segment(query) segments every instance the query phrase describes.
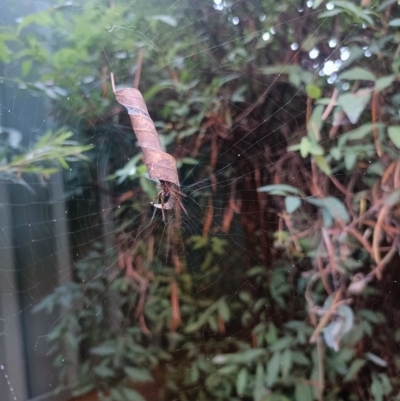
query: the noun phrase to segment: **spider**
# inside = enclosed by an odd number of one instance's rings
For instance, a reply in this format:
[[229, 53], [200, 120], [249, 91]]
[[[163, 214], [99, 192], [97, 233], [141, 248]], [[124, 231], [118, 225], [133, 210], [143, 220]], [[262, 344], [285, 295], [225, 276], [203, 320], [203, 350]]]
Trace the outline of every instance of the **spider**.
[[182, 210], [188, 215], [188, 214], [179, 197], [186, 197], [178, 188], [175, 184], [165, 181], [160, 180], [160, 184], [161, 190], [156, 196], [154, 200], [151, 204], [156, 208], [162, 210], [162, 216], [164, 223], [166, 223], [165, 216], [165, 210], [169, 210], [174, 208], [176, 201]]

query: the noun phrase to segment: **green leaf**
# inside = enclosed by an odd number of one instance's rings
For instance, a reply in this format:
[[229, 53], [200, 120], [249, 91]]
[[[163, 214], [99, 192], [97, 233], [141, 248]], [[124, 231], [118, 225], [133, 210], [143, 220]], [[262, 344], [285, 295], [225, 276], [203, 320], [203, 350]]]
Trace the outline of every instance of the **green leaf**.
[[289, 373], [292, 366], [292, 352], [290, 349], [286, 349], [282, 354], [281, 361], [282, 377], [287, 377]]
[[285, 206], [287, 213], [291, 214], [299, 208], [301, 204], [301, 200], [299, 197], [291, 196], [287, 196], [285, 199]]
[[125, 396], [127, 401], [146, 401], [138, 391], [137, 393], [137, 391], [127, 387], [123, 387], [125, 388], [122, 388], [122, 391]]
[[302, 382], [298, 382], [295, 386], [295, 401], [313, 401], [314, 397], [313, 396], [311, 387], [307, 384]]
[[[234, 365], [226, 365], [228, 366], [224, 366], [218, 369], [218, 373], [224, 375], [229, 375], [236, 374], [238, 370], [238, 367]], [[209, 365], [207, 364], [203, 364], [203, 362], [201, 367], [203, 371], [207, 373], [209, 370]], [[197, 365], [192, 365], [195, 366]]]
[[244, 291], [240, 291], [242, 292], [239, 292], [239, 299], [243, 301], [243, 302], [247, 304], [251, 304], [253, 301], [251, 296], [248, 292]]
[[366, 172], [368, 174], [375, 174], [381, 176], [383, 176], [384, 172], [384, 168], [382, 164], [380, 162], [376, 162], [371, 164], [370, 164]]
[[275, 191], [276, 192], [288, 193], [292, 193], [300, 195], [301, 193], [298, 189], [290, 185], [284, 184], [277, 184], [273, 185], [269, 185], [261, 187], [256, 190], [259, 192], [268, 192], [272, 194], [273, 195]]
[[255, 382], [253, 394], [253, 400], [256, 401], [263, 401], [267, 393], [265, 386], [264, 379], [264, 371], [263, 367], [261, 363], [259, 363], [256, 369]]
[[105, 344], [92, 348], [90, 351], [91, 354], [101, 356], [111, 355], [115, 353], [115, 347], [113, 344], [107, 345], [109, 344]]
[[391, 126], [389, 127], [388, 128], [388, 134], [390, 139], [396, 147], [400, 149], [400, 126]]
[[390, 76], [383, 77], [378, 79], [375, 84], [375, 91], [378, 92], [379, 92], [385, 89], [390, 86], [393, 82], [395, 77], [394, 75], [390, 75]]
[[125, 373], [129, 376], [129, 378], [135, 382], [152, 382], [154, 381], [152, 376], [151, 376], [150, 372], [144, 369], [141, 369], [133, 367], [126, 366], [124, 369]]
[[268, 362], [267, 366], [267, 370], [266, 381], [268, 387], [272, 386], [276, 381], [277, 380], [280, 368], [280, 353], [278, 352], [274, 352], [273, 355]]
[[[337, 310], [337, 314], [339, 315], [340, 319], [333, 321], [327, 326], [323, 330], [324, 340], [328, 347], [333, 348], [337, 352], [339, 352], [340, 342], [344, 335], [350, 331], [353, 327], [354, 321], [354, 315], [352, 309], [346, 305], [340, 306]], [[328, 298], [323, 306], [327, 308], [327, 301], [331, 298]]]
[[[193, 363], [191, 370], [190, 368], [189, 381], [189, 383], [194, 384], [192, 383], [197, 383], [200, 377], [200, 373], [199, 369], [196, 364], [195, 366]], [[221, 369], [226, 368], [228, 367], [224, 367]], [[233, 367], [232, 365], [231, 367]]]
[[345, 223], [348, 223], [350, 219], [350, 216], [345, 206], [342, 201], [341, 202], [338, 198], [329, 196], [329, 197], [325, 198], [324, 201], [324, 206], [329, 212], [336, 220], [340, 220]]
[[28, 75], [31, 70], [32, 66], [32, 60], [30, 60], [28, 59], [23, 62], [21, 66], [21, 70], [22, 74], [24, 77]]
[[336, 9], [326, 11], [319, 14], [318, 13], [318, 18], [325, 18], [335, 16], [343, 12], [344, 11], [338, 8], [334, 8]]
[[322, 208], [322, 212], [323, 222], [325, 227], [331, 227], [333, 224], [333, 220], [332, 216], [326, 208]]
[[284, 337], [280, 339], [279, 340], [269, 347], [271, 351], [279, 351], [287, 348], [293, 345], [294, 340], [293, 337]]
[[319, 7], [323, 2], [325, 0], [314, 0], [313, 7], [311, 8], [315, 9]]
[[354, 125], [358, 120], [371, 98], [371, 94], [370, 90], [360, 90], [355, 93], [351, 93], [340, 95], [338, 99], [338, 104], [341, 105], [344, 111], [349, 119]]
[[376, 355], [369, 352], [367, 352], [366, 354], [365, 352], [365, 357], [377, 365], [383, 367], [387, 367], [387, 362], [381, 358]]
[[110, 392], [113, 401], [126, 401], [126, 399], [122, 392], [122, 390], [113, 388], [115, 389], [111, 389]]
[[[312, 141], [307, 137], [303, 137], [299, 145], [297, 147], [295, 144], [296, 150], [300, 150], [300, 153], [303, 158], [307, 157], [309, 154], [316, 155], [323, 155], [324, 151], [322, 147], [316, 143]], [[295, 148], [292, 146], [287, 149], [291, 150], [294, 150]]]
[[373, 73], [366, 69], [358, 67], [356, 67], [346, 71], [339, 75], [340, 80], [341, 79], [352, 80], [361, 80], [376, 81], [376, 77]]
[[18, 25], [18, 32], [21, 32], [23, 28], [30, 25], [31, 24], [36, 24], [40, 26], [51, 26], [53, 22], [49, 12], [38, 12], [31, 14], [24, 17]]
[[228, 322], [230, 318], [230, 312], [229, 307], [228, 307], [226, 302], [225, 301], [221, 301], [219, 304], [218, 310], [219, 314], [225, 322]]
[[266, 335], [266, 340], [269, 345], [275, 343], [277, 340], [278, 335], [276, 326], [272, 323], [271, 322], [268, 326], [268, 331]]
[[64, 169], [68, 169], [70, 168], [68, 164], [63, 157], [58, 157], [57, 159], [59, 163]]
[[380, 381], [376, 375], [374, 378], [373, 376], [371, 387], [371, 393], [372, 393], [374, 397], [374, 401], [383, 401], [384, 392], [383, 391], [382, 385]]
[[199, 163], [198, 160], [195, 159], [190, 157], [185, 157], [181, 159], [182, 163], [184, 164], [193, 165], [197, 165]]
[[311, 143], [309, 139], [310, 138], [304, 137], [301, 139], [300, 146], [300, 153], [303, 158], [307, 157], [310, 151]]
[[[315, 154], [321, 154], [319, 153], [314, 153], [316, 152], [312, 150], [315, 146], [317, 141], [320, 137], [320, 131], [323, 124], [322, 117], [322, 113], [323, 115], [324, 107], [321, 105], [317, 105], [314, 109], [308, 123], [308, 128], [307, 133], [309, 138], [310, 138], [312, 145], [310, 149], [310, 153]], [[322, 153], [323, 155], [323, 149], [322, 151], [321, 155]]]
[[379, 12], [384, 10], [391, 4], [393, 4], [399, 1], [397, 0], [385, 0], [387, 1], [383, 1], [383, 3], [381, 3], [377, 9], [378, 12], [379, 10]]
[[385, 205], [392, 207], [396, 205], [396, 204], [400, 202], [400, 189], [396, 189], [391, 193], [385, 201]]
[[248, 349], [248, 350], [240, 352], [228, 354], [223, 354], [217, 355], [213, 358], [212, 363], [219, 365], [235, 363], [242, 364], [246, 364], [251, 363], [258, 359], [259, 357], [264, 356], [266, 351], [263, 349]]
[[345, 166], [348, 171], [352, 171], [355, 166], [357, 159], [357, 154], [354, 152], [346, 152], [344, 159]]
[[283, 64], [281, 65], [276, 65], [267, 67], [263, 67], [259, 69], [260, 72], [267, 75], [284, 74], [288, 74], [293, 71], [298, 71], [300, 67], [299, 66], [287, 65]]
[[395, 27], [399, 27], [400, 25], [400, 18], [396, 18], [392, 20], [391, 20], [388, 25], [391, 26]]
[[342, 155], [341, 149], [338, 147], [334, 147], [330, 149], [330, 153], [333, 158], [337, 161], [339, 161], [341, 159]]
[[343, 148], [345, 144], [349, 141], [353, 141], [360, 140], [364, 139], [367, 135], [371, 133], [374, 126], [375, 125], [377, 129], [382, 129], [385, 125], [381, 123], [377, 123], [373, 124], [371, 123], [367, 123], [362, 125], [358, 128], [340, 136], [338, 142], [338, 147]]
[[322, 96], [322, 92], [321, 88], [315, 85], [309, 84], [307, 85], [306, 86], [306, 92], [309, 97], [313, 99], [318, 99]]
[[312, 143], [310, 149], [309, 147], [309, 151], [312, 155], [317, 156], [322, 156], [324, 154], [324, 150], [321, 146], [316, 143]]
[[103, 378], [111, 377], [115, 376], [115, 372], [111, 369], [108, 367], [104, 365], [99, 365], [94, 368], [95, 373], [100, 377]]
[[83, 386], [71, 391], [71, 396], [75, 397], [79, 397], [88, 393], [95, 388], [95, 384], [91, 383], [93, 384], [90, 384]]
[[314, 160], [319, 169], [327, 175], [331, 175], [331, 169], [325, 157], [323, 156], [316, 155], [315, 157], [314, 155]]
[[335, 197], [330, 196], [324, 199], [310, 198], [305, 199], [307, 202], [315, 205], [321, 207], [335, 219], [340, 220], [345, 223], [348, 223], [350, 219], [350, 216], [344, 204], [339, 199]]
[[386, 373], [381, 373], [380, 372], [379, 377], [381, 381], [384, 393], [386, 395], [390, 394], [390, 393], [393, 389], [392, 385], [388, 376]]
[[164, 23], [173, 27], [176, 27], [178, 23], [176, 19], [173, 17], [169, 15], [155, 15], [148, 18], [151, 20], [158, 20], [164, 22]]
[[305, 354], [299, 351], [292, 351], [292, 359], [294, 363], [303, 366], [308, 366], [310, 365], [310, 361], [309, 360], [305, 355]]
[[365, 365], [366, 361], [362, 359], [355, 359], [350, 366], [350, 367], [346, 373], [344, 380], [345, 381], [350, 381], [354, 379], [357, 375], [361, 368]]
[[362, 9], [351, 2], [350, 1], [342, 0], [332, 0], [332, 3], [336, 6], [343, 8], [345, 10], [347, 10], [349, 14], [352, 14], [356, 16], [361, 19], [365, 20], [367, 22], [371, 25], [373, 25], [373, 20], [369, 17], [368, 13], [369, 12]]
[[246, 368], [242, 368], [239, 373], [237, 377], [236, 384], [236, 389], [237, 393], [239, 396], [243, 396], [244, 395], [247, 384], [248, 377], [248, 373]]

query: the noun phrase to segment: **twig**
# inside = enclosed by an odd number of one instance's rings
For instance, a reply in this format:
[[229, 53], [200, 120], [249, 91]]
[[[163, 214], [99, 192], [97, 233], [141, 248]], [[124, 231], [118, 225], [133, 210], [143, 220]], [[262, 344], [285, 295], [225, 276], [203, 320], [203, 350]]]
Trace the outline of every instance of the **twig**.
[[326, 120], [332, 111], [336, 104], [336, 101], [339, 93], [337, 89], [335, 88], [332, 94], [330, 101], [321, 117], [322, 121]]
[[370, 245], [366, 238], [361, 235], [355, 228], [351, 227], [347, 227], [347, 231], [361, 243], [364, 247], [366, 251], [370, 254], [372, 258], [374, 258], [374, 254], [373, 250]]
[[309, 124], [312, 111], [312, 98], [308, 97], [307, 96], [306, 111], [306, 117], [307, 129], [309, 129], [308, 123]]
[[351, 227], [355, 227], [358, 223], [366, 218], [366, 217], [375, 212], [378, 211], [384, 201], [384, 199], [383, 198], [378, 201], [364, 213], [357, 218], [352, 221], [346, 228], [345, 226], [345, 230], [348, 230], [350, 226]]
[[336, 266], [336, 261], [335, 254], [332, 242], [330, 237], [326, 229], [324, 228], [322, 228], [322, 234], [325, 244], [329, 256], [332, 272], [336, 272], [337, 271]]
[[213, 200], [211, 195], [209, 198], [207, 213], [206, 216], [204, 223], [203, 230], [203, 237], [206, 237], [208, 234], [211, 227], [214, 213]]
[[267, 88], [261, 95], [257, 100], [257, 101], [250, 106], [235, 118], [234, 121], [235, 124], [238, 123], [242, 120], [248, 115], [259, 105], [264, 102], [264, 101], [266, 97], [272, 89], [274, 85], [270, 84]]
[[171, 332], [174, 333], [179, 326], [181, 322], [180, 309], [178, 291], [178, 287], [175, 279], [172, 279], [171, 282]]
[[396, 168], [394, 174], [394, 180], [393, 178], [394, 184], [394, 188], [399, 188], [400, 186], [400, 160], [398, 160], [397, 163]]
[[381, 239], [381, 235], [383, 222], [389, 211], [389, 207], [387, 205], [383, 206], [378, 215], [376, 225], [374, 231], [373, 242], [372, 246], [373, 256], [378, 265], [381, 261], [381, 257], [379, 248], [379, 244]]
[[323, 401], [323, 395], [325, 386], [324, 377], [324, 347], [322, 341], [323, 340], [319, 337], [317, 341], [318, 366], [318, 401]]
[[393, 244], [390, 250], [383, 258], [379, 264], [374, 268], [372, 272], [370, 272], [368, 276], [372, 276], [374, 275], [379, 279], [381, 279], [382, 273], [383, 268], [387, 265], [397, 252], [397, 248], [395, 244]]
[[342, 295], [343, 291], [343, 287], [340, 287], [338, 291], [336, 293], [331, 305], [324, 316], [321, 319], [319, 323], [314, 332], [310, 338], [309, 343], [314, 343], [319, 340], [318, 339], [319, 335], [325, 326], [326, 326], [330, 319], [333, 314], [339, 305], [338, 303]]
[[282, 216], [288, 228], [294, 244], [297, 251], [300, 253], [302, 252], [302, 249], [299, 241], [296, 235], [295, 234], [293, 225], [288, 214], [284, 213], [280, 216]]
[[381, 186], [384, 187], [395, 169], [398, 162], [394, 161], [393, 162], [389, 164], [389, 165], [385, 170], [383, 175], [381, 179]]
[[378, 156], [381, 157], [382, 155], [382, 151], [379, 140], [378, 135], [378, 130], [376, 124], [378, 118], [379, 110], [378, 111], [379, 105], [379, 94], [375, 91], [373, 92], [372, 101], [372, 121], [373, 137], [376, 150]]
[[347, 196], [348, 194], [348, 192], [346, 188], [333, 176], [329, 176], [329, 177], [334, 184], [343, 194]]
[[[139, 50], [138, 57], [137, 68], [135, 74], [133, 87], [136, 89], [140, 88], [139, 87], [140, 80], [142, 67], [143, 59], [143, 48], [140, 48]], [[115, 90], [114, 91], [115, 93]]]
[[305, 292], [305, 297], [307, 301], [309, 309], [309, 314], [311, 322], [316, 328], [317, 324], [317, 319], [315, 313], [313, 312], [315, 308], [315, 305], [312, 298], [311, 293], [311, 289], [314, 284], [318, 279], [321, 275], [317, 272], [315, 272], [311, 277], [307, 285]]
[[324, 267], [323, 269], [322, 260], [320, 256], [319, 255], [316, 259], [316, 262], [319, 273], [321, 277], [321, 280], [327, 293], [331, 296], [332, 292], [326, 277], [326, 273]]
[[[396, 235], [400, 235], [400, 230], [394, 227], [384, 224], [382, 224], [382, 228], [386, 233]], [[364, 220], [363, 223], [364, 225], [369, 226], [375, 228], [376, 224], [376, 222], [371, 220]]]

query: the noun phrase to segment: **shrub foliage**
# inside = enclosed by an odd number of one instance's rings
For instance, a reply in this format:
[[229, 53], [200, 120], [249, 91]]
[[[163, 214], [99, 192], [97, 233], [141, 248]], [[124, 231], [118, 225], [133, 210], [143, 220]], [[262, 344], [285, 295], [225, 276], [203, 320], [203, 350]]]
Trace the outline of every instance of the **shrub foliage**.
[[[57, 366], [62, 366], [62, 381], [67, 380], [77, 361], [69, 357], [73, 349], [80, 359], [75, 385], [75, 395], [96, 389], [104, 400], [126, 401], [144, 399], [135, 383], [159, 382], [161, 399], [304, 401], [318, 400], [399, 399], [399, 359], [396, 303], [397, 263], [400, 246], [400, 125], [398, 79], [400, 71], [399, 44], [400, 11], [397, 2], [335, 0], [293, 1], [254, 0], [226, 2], [162, 1], [137, 2], [90, 0], [82, 7], [60, 5], [22, 19], [14, 30], [6, 29], [0, 35], [0, 60], [6, 63], [19, 61], [24, 84], [53, 98], [54, 115], [97, 149], [91, 167], [84, 166], [65, 177], [71, 188], [85, 200], [90, 195], [83, 190], [79, 193], [75, 182], [102, 187], [106, 181], [113, 196], [113, 243], [96, 243], [76, 265], [76, 279], [45, 298], [37, 309], [60, 308], [63, 312], [50, 337]], [[144, 211], [157, 192], [154, 183], [149, 180], [125, 112], [116, 105], [108, 77], [113, 70], [119, 84], [131, 87], [141, 51], [143, 55], [140, 88], [162, 137], [162, 144], [178, 161], [189, 217], [170, 213], [166, 226], [157, 213], [153, 220]], [[107, 157], [107, 181], [101, 180], [93, 167], [103, 157]], [[83, 177], [82, 170], [90, 171], [90, 177]]]

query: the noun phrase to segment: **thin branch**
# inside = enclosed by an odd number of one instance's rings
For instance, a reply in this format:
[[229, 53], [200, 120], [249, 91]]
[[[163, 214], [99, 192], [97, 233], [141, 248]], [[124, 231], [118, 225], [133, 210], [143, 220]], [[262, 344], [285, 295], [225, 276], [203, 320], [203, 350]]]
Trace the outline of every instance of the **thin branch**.
[[[143, 61], [143, 48], [140, 48], [139, 50], [138, 57], [137, 68], [135, 74], [133, 87], [136, 89], [140, 88], [139, 87], [140, 80], [142, 67]], [[115, 93], [115, 90], [114, 91]]]
[[336, 101], [339, 93], [337, 89], [335, 88], [333, 92], [329, 103], [321, 117], [322, 121], [326, 120], [329, 116], [333, 109], [336, 105]]
[[323, 329], [327, 324], [335, 311], [339, 306], [339, 302], [343, 292], [343, 287], [340, 287], [338, 291], [336, 293], [331, 305], [325, 314], [321, 319], [319, 323], [314, 332], [310, 338], [309, 343], [313, 343], [317, 342], [320, 334]]

